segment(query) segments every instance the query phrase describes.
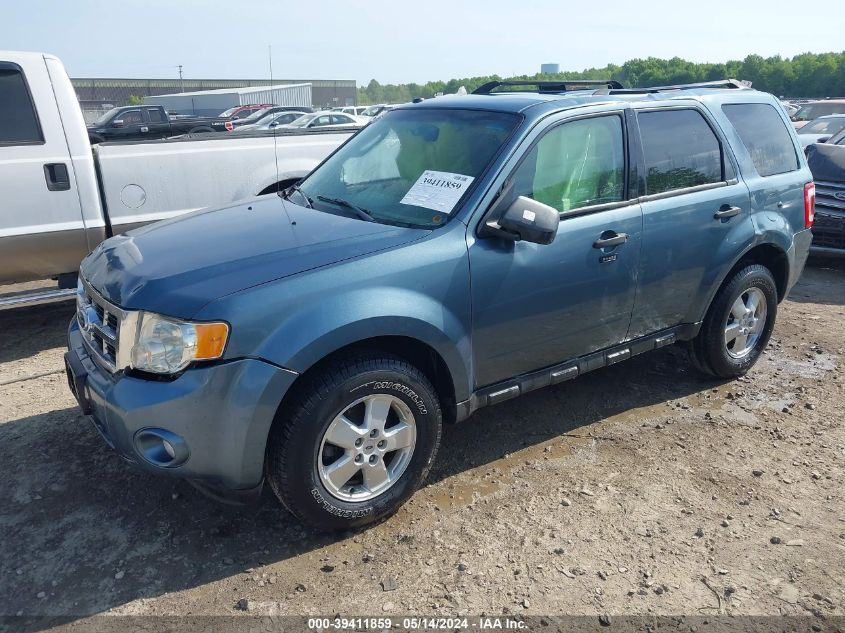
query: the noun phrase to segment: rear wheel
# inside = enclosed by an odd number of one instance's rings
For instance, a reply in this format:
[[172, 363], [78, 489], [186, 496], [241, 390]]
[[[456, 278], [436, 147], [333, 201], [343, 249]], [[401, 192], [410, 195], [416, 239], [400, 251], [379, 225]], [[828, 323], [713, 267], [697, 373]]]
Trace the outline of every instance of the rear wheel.
[[713, 301], [698, 335], [690, 344], [694, 364], [704, 372], [721, 378], [731, 378], [743, 375], [754, 365], [767, 345], [774, 326], [777, 310], [777, 289], [771, 272], [764, 266], [754, 264], [739, 270], [720, 289]]
[[395, 512], [421, 484], [432, 465], [440, 439], [442, 415], [436, 391], [423, 373], [402, 359], [389, 355], [372, 353], [343, 357], [309, 379], [275, 424], [269, 441], [266, 465], [267, 479], [276, 496], [300, 520], [320, 530], [344, 530], [377, 522]]

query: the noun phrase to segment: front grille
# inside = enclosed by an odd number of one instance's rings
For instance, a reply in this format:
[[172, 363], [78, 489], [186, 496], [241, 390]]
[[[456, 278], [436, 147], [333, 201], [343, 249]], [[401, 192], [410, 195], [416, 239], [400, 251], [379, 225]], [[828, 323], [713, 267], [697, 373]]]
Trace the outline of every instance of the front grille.
[[845, 249], [845, 183], [841, 183], [825, 181], [816, 181], [816, 213], [812, 229], [813, 235], [813, 246], [826, 248]]
[[126, 313], [106, 300], [81, 277], [77, 292], [77, 319], [82, 337], [91, 356], [102, 366], [113, 373], [118, 369], [120, 329]]

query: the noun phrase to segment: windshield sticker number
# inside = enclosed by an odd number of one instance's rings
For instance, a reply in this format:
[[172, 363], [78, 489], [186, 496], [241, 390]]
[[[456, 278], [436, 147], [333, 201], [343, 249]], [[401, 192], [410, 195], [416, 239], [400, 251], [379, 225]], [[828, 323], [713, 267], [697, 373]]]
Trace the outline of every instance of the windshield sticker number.
[[474, 177], [440, 171], [426, 170], [409, 190], [400, 202], [402, 204], [413, 205], [430, 209], [450, 215], [459, 200], [473, 181]]

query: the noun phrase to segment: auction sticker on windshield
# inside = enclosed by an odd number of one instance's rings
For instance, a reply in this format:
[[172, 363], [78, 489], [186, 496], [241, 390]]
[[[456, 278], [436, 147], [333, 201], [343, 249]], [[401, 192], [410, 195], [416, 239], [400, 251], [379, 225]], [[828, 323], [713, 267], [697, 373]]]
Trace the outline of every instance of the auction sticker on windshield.
[[463, 194], [473, 181], [473, 177], [453, 173], [430, 170], [425, 170], [399, 203], [403, 204], [414, 205], [450, 214]]

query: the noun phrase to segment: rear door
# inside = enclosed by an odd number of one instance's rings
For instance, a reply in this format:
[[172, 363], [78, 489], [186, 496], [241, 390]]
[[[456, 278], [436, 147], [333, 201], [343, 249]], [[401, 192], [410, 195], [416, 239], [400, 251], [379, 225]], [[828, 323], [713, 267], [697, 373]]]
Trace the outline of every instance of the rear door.
[[634, 338], [683, 323], [698, 321], [712, 285], [753, 236], [748, 188], [737, 176], [737, 168], [720, 132], [708, 113], [692, 101], [689, 105], [649, 106], [636, 109], [640, 155], [645, 182], [645, 196], [641, 198], [643, 217], [643, 244], [636, 303], [629, 336]]
[[55, 98], [43, 57], [30, 55], [14, 61], [0, 61], [0, 283], [41, 278], [75, 270], [88, 249], [74, 169]]
[[[558, 209], [561, 221], [555, 241], [547, 246], [498, 238], [480, 239], [470, 243], [469, 252], [472, 276], [473, 348], [477, 387], [482, 387], [625, 341], [633, 309], [640, 252], [642, 217], [636, 195], [627, 184], [630, 168], [626, 140], [626, 118], [622, 110], [574, 119], [564, 118], [550, 124], [531, 145], [508, 177], [513, 186], [508, 199], [523, 195]], [[604, 246], [602, 241], [613, 238], [616, 243]]]
[[148, 130], [147, 134], [149, 138], [157, 139], [170, 137], [171, 128], [170, 123], [162, 108], [154, 107], [143, 107], [145, 119], [147, 123]]

